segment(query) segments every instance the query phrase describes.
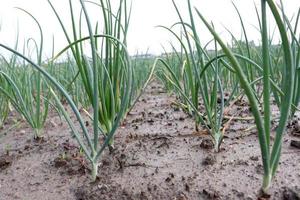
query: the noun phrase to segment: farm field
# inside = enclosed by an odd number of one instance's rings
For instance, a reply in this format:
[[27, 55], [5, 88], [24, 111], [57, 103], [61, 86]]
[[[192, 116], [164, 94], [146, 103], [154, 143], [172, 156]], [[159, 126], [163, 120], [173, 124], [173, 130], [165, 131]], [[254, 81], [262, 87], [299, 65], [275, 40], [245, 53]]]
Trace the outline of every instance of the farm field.
[[[30, 133], [30, 129], [24, 122], [18, 127], [8, 132], [1, 140], [1, 199], [39, 199], [41, 195], [46, 199], [183, 199], [257, 199], [260, 180], [263, 169], [259, 160], [260, 155], [256, 132], [252, 131], [244, 135], [243, 130], [249, 126], [249, 122], [242, 123], [232, 122], [230, 130], [226, 136], [221, 152], [215, 155], [209, 137], [203, 130], [197, 133], [193, 129], [193, 120], [173, 105], [174, 97], [170, 97], [156, 81], [149, 85], [145, 93], [119, 129], [116, 138], [116, 150], [110, 154], [106, 152], [100, 163], [99, 179], [95, 183], [91, 182], [87, 165], [82, 156], [78, 154], [78, 147], [70, 138], [67, 124], [61, 122], [55, 114], [51, 116], [51, 120], [47, 123], [44, 141], [33, 141]], [[286, 199], [299, 189], [300, 180], [299, 149], [290, 146], [290, 140], [299, 138], [299, 132], [292, 127], [290, 127], [283, 143], [283, 157], [280, 164], [280, 168], [271, 191], [274, 199]], [[242, 108], [241, 114], [248, 116], [249, 112], [247, 107], [237, 104], [234, 109]], [[7, 155], [3, 144], [10, 144], [9, 154]], [[64, 154], [66, 159], [61, 159]], [[10, 123], [4, 127], [10, 127]]]
[[[129, 52], [128, 35], [133, 32], [130, 27], [132, 8], [131, 1], [124, 0], [116, 1], [68, 1], [68, 19], [54, 1], [47, 0], [48, 5], [67, 44], [57, 51], [55, 37], [48, 39], [45, 27], [34, 14], [22, 8], [14, 8], [35, 25], [38, 37], [19, 38], [19, 29], [14, 46], [9, 45], [0, 39], [0, 199], [76, 199], [176, 199], [180, 200], [209, 199], [272, 199], [295, 200], [300, 199], [300, 5], [295, 3], [295, 13], [285, 12], [288, 2], [269, 0], [254, 1], [253, 12], [257, 22], [251, 26], [259, 35], [254, 41], [247, 25], [247, 17], [233, 1], [232, 5], [241, 31], [238, 35], [228, 26], [222, 31], [199, 10], [195, 1], [189, 0], [180, 3], [175, 0], [170, 0], [170, 4], [178, 19], [167, 26], [158, 24], [156, 28], [170, 36], [157, 56], [148, 52], [133, 54]], [[52, 50], [45, 47], [52, 40]], [[210, 37], [205, 39], [204, 33]]]

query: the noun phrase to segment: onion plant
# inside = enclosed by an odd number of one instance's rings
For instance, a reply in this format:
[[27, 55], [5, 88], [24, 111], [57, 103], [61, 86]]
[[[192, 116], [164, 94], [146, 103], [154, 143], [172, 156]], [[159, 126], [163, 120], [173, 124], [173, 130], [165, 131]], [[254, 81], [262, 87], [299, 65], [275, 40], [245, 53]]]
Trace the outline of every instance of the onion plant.
[[[4, 95], [0, 94], [0, 129], [2, 128], [6, 119], [7, 118], [10, 111], [9, 101], [8, 100]], [[2, 85], [6, 84], [0, 81], [0, 84]]]
[[[163, 52], [160, 57], [162, 57], [172, 70], [174, 74], [178, 77], [182, 76], [181, 75], [181, 68], [184, 62], [184, 58], [183, 53], [182, 51], [178, 51], [170, 41], [170, 45], [172, 48], [172, 52], [170, 53], [168, 53], [164, 46], [162, 46], [163, 50]], [[163, 84], [165, 88], [165, 90], [169, 92], [175, 91], [177, 90], [173, 87], [171, 82], [166, 79], [165, 74], [165, 67], [163, 66], [157, 69], [156, 75], [158, 78]], [[190, 111], [187, 107], [187, 110], [190, 114]], [[181, 99], [182, 102], [186, 101], [183, 99]], [[187, 101], [184, 105], [188, 105]], [[180, 96], [180, 93], [179, 95], [176, 96]]]
[[[35, 63], [29, 58], [13, 49], [3, 44], [0, 44], [0, 48], [1, 47], [9, 51], [22, 58], [42, 74], [49, 82], [56, 89], [66, 98], [66, 100], [70, 105], [79, 123], [83, 133], [87, 141], [86, 145], [82, 137], [77, 130], [75, 126], [74, 122], [71, 121], [70, 116], [64, 109], [64, 107], [61, 102], [54, 90], [50, 89], [51, 93], [56, 101], [57, 105], [61, 110], [71, 129], [80, 146], [88, 159], [91, 161], [93, 169], [92, 168], [93, 179], [96, 179], [97, 171], [98, 167], [97, 162], [97, 156], [99, 157], [101, 153], [95, 150], [91, 137], [89, 133], [82, 117], [79, 111], [71, 97], [68, 93], [58, 81], [52, 76], [41, 66]], [[4, 73], [0, 73], [9, 81], [9, 77]], [[105, 146], [104, 144], [100, 150], [103, 151]], [[108, 139], [106, 139], [106, 143], [108, 143]], [[98, 140], [98, 138], [94, 140]], [[97, 123], [97, 121], [94, 122]], [[98, 131], [98, 126], [97, 129]]]
[[[160, 26], [167, 30], [175, 37], [182, 48], [183, 52], [175, 52], [178, 59], [179, 67], [170, 66], [173, 64], [168, 62], [170, 58], [161, 59], [161, 63], [165, 66], [164, 79], [168, 80], [168, 82], [172, 84], [180, 98], [184, 107], [186, 107], [188, 111], [192, 113], [195, 119], [195, 126], [197, 131], [200, 123], [207, 129], [212, 137], [215, 147], [215, 151], [218, 152], [224, 135], [223, 127], [223, 113], [225, 105], [222, 78], [219, 76], [226, 71], [231, 70], [225, 63], [222, 58], [218, 58], [219, 51], [215, 40], [215, 50], [209, 53], [206, 49], [207, 44], [203, 48], [201, 45], [199, 32], [197, 31], [190, 1], [188, 1], [189, 17], [189, 22], [183, 21], [183, 18], [174, 0], [173, 4], [180, 20], [177, 24], [176, 22], [171, 28]], [[179, 25], [183, 31], [183, 33], [178, 34], [171, 29]], [[204, 114], [201, 113], [199, 106], [203, 102]]]
[[[81, 141], [80, 144], [91, 162], [92, 166], [92, 177], [94, 181], [97, 174], [98, 164], [98, 160], [101, 154], [107, 145], [113, 146], [113, 137], [120, 122], [124, 117], [130, 104], [130, 96], [133, 92], [133, 73], [129, 55], [126, 49], [126, 40], [129, 21], [129, 17], [127, 0], [119, 1], [117, 13], [115, 14], [109, 1], [99, 1], [99, 6], [104, 23], [103, 34], [97, 34], [98, 30], [98, 24], [94, 30], [86, 8], [85, 2], [81, 0], [82, 11], [79, 19], [79, 23], [77, 26], [72, 1], [69, 1], [70, 11], [70, 16], [72, 24], [72, 30], [71, 34], [68, 33], [62, 20], [54, 7], [50, 1], [48, 1], [59, 22], [69, 44], [66, 48], [59, 53], [57, 57], [67, 50], [70, 49], [78, 69], [78, 75], [80, 75], [85, 90], [93, 109], [93, 139], [91, 139], [88, 133], [84, 131], [90, 151], [89, 153]], [[82, 18], [85, 18], [88, 31], [90, 37], [82, 37]], [[92, 56], [90, 60], [84, 46], [84, 41], [89, 40]], [[105, 141], [101, 146], [99, 140], [100, 133], [105, 136]], [[83, 130], [86, 129], [82, 123]]]
[[[248, 98], [255, 121], [258, 132], [258, 137], [261, 150], [262, 159], [264, 172], [262, 190], [267, 193], [269, 187], [278, 167], [281, 153], [282, 140], [291, 108], [294, 88], [294, 78], [295, 68], [292, 55], [291, 44], [289, 41], [287, 32], [284, 24], [284, 20], [280, 15], [280, 11], [272, 0], [261, 0], [261, 22], [260, 20], [261, 27], [262, 44], [263, 74], [263, 115], [260, 111], [260, 108], [254, 91], [251, 86], [241, 66], [242, 66], [238, 58], [225, 43], [210, 24], [206, 20], [196, 8], [197, 14], [222, 48], [228, 59], [232, 67], [236, 72], [241, 86]], [[278, 126], [277, 124], [275, 139], [272, 146], [271, 141], [271, 122], [272, 114], [270, 102], [271, 87], [269, 53], [269, 46], [268, 29], [267, 8], [269, 8], [274, 18], [281, 37], [282, 47], [284, 58], [284, 66], [282, 69], [282, 80], [281, 91], [284, 91], [284, 95], [281, 95], [280, 103], [280, 116]]]
[[[87, 158], [91, 163], [92, 167], [92, 179], [95, 180], [97, 176], [98, 168], [98, 160], [101, 154], [104, 150], [107, 145], [115, 132], [120, 121], [125, 111], [125, 107], [121, 107], [121, 111], [115, 120], [114, 126], [110, 133], [106, 134], [105, 140], [100, 147], [99, 140], [99, 131], [103, 133], [101, 129], [99, 129], [98, 120], [95, 120], [95, 116], [93, 119], [93, 122], [97, 133], [95, 134], [93, 139], [88, 131], [84, 120], [74, 102], [71, 97], [68, 93], [58, 81], [52, 76], [41, 66], [35, 63], [29, 58], [13, 49], [3, 44], [0, 44], [0, 47], [4, 48], [18, 56], [22, 58], [42, 74], [49, 82], [52, 86], [62, 94], [71, 107], [78, 121], [80, 126], [83, 133], [83, 137], [76, 128], [75, 124], [71, 119], [69, 114], [65, 110], [58, 96], [54, 91], [54, 89], [50, 90], [57, 104], [69, 125], [77, 141], [85, 154]], [[10, 83], [10, 78], [4, 73], [0, 73], [7, 79]], [[85, 2], [81, 2], [83, 6]], [[122, 98], [128, 98], [127, 96]], [[95, 148], [95, 143], [97, 145]], [[84, 140], [85, 137], [86, 143]], [[126, 59], [128, 60], [128, 56]]]
[[[76, 65], [70, 55], [67, 58], [60, 62], [56, 62], [52, 61], [53, 63], [49, 66], [48, 64], [48, 71], [51, 75], [57, 79], [68, 92], [72, 97], [77, 106], [78, 107], [89, 108], [90, 104], [89, 100], [86, 94], [83, 86], [82, 81], [80, 76], [78, 76], [78, 71]], [[63, 95], [58, 97], [63, 101], [64, 101]]]
[[[1, 68], [0, 77], [2, 83], [4, 83], [0, 85], [0, 91], [14, 108], [15, 108], [30, 125], [34, 131], [34, 138], [40, 138], [43, 134], [43, 130], [46, 119], [48, 115], [49, 101], [49, 92], [42, 79], [40, 73], [32, 70], [23, 62], [19, 62], [14, 54], [9, 60], [4, 59], [5, 63]], [[27, 11], [20, 9], [25, 12], [32, 17], [39, 27], [41, 39], [40, 45], [38, 45], [34, 39], [30, 39], [24, 43], [23, 54], [27, 53], [26, 52], [26, 45], [30, 52], [29, 46], [30, 42], [34, 44], [34, 48], [36, 51], [37, 61], [41, 66], [41, 61], [43, 46], [43, 35], [41, 27], [37, 20], [29, 13]], [[17, 49], [18, 47], [18, 39], [14, 48]]]
[[[98, 29], [93, 30], [90, 18], [84, 1], [80, 0], [82, 11], [84, 16], [80, 15], [79, 26], [80, 30], [78, 34], [75, 22], [75, 17], [72, 1], [69, 1], [72, 24], [72, 30], [73, 40], [71, 40], [60, 18], [53, 5], [48, 1], [59, 21], [69, 43], [69, 44], [59, 55], [70, 48], [85, 90], [93, 109], [93, 135], [89, 133], [80, 113], [73, 100], [63, 86], [52, 76], [38, 64], [33, 63], [30, 59], [14, 50], [1, 44], [1, 46], [16, 54], [24, 59], [47, 78], [47, 80], [56, 88], [50, 90], [53, 96], [70, 126], [76, 139], [92, 166], [92, 179], [95, 180], [98, 172], [98, 160], [107, 145], [112, 145], [113, 137], [120, 122], [124, 117], [129, 105], [130, 95], [132, 94], [133, 74], [129, 56], [126, 47], [126, 39], [128, 23], [127, 1], [120, 1], [118, 10], [116, 15], [114, 15], [109, 2], [100, 1], [101, 9], [105, 24], [104, 33], [100, 35], [96, 33]], [[79, 134], [69, 116], [63, 108], [63, 106], [54, 90], [58, 90], [68, 102], [76, 116], [83, 133], [83, 137]], [[83, 37], [81, 32], [82, 24], [81, 17], [85, 18], [89, 37]], [[89, 58], [83, 43], [89, 41], [92, 54], [92, 59]], [[101, 142], [101, 135], [104, 135], [104, 143]]]
[[[294, 82], [293, 100], [292, 101], [294, 106], [292, 108], [292, 112], [291, 116], [293, 117], [298, 109], [297, 108], [300, 102], [300, 31], [299, 33], [298, 28], [300, 21], [300, 7], [299, 9], [295, 20], [294, 27], [292, 26], [290, 22], [287, 18], [284, 11], [284, 9], [282, 13], [285, 18], [285, 21], [287, 25], [287, 31], [290, 32], [291, 38], [291, 44], [293, 63], [295, 67]], [[283, 10], [283, 5], [282, 8]]]
[[[48, 108], [49, 104], [48, 102], [48, 98], [42, 99], [44, 97], [39, 97], [43, 100], [42, 107], [46, 109], [38, 115], [42, 118], [37, 118], [35, 96], [31, 80], [30, 82], [30, 77], [32, 77], [32, 74], [27, 72], [21, 78], [11, 74], [10, 75], [0, 70], [0, 76], [1, 82], [6, 83], [0, 86], [0, 91], [15, 109], [30, 125], [34, 131], [34, 135], [36, 139], [42, 136], [42, 132], [46, 119], [48, 112]], [[45, 87], [40, 91], [46, 91]], [[8, 110], [3, 112], [5, 116]]]
[[[99, 122], [102, 132], [108, 136], [112, 131], [114, 132], [116, 126], [122, 118], [130, 104], [130, 96], [133, 90], [133, 74], [132, 69], [126, 48], [126, 41], [129, 22], [129, 15], [127, 1], [123, 0], [118, 3], [118, 9], [115, 14], [110, 1], [104, 1], [100, 0], [98, 4], [92, 3], [99, 7], [104, 25], [103, 30], [103, 34], [97, 34], [98, 30], [98, 22], [94, 30], [84, 5], [77, 25], [72, 0], [69, 1], [70, 13], [70, 17], [72, 24], [72, 33], [68, 32], [63, 22], [52, 3], [48, 1], [59, 22], [69, 44], [66, 48], [59, 53], [57, 57], [67, 50], [70, 49], [78, 69], [78, 74], [81, 78], [84, 89], [94, 110], [93, 118]], [[88, 59], [84, 44], [84, 40], [89, 40], [91, 44], [92, 59]], [[85, 17], [88, 30], [90, 37], [83, 38], [82, 33], [83, 29], [82, 20]], [[96, 123], [94, 123], [94, 137], [98, 139], [98, 132], [96, 128]], [[113, 147], [113, 136], [108, 144]], [[98, 142], [94, 141], [94, 149], [98, 144]]]
[[[25, 94], [28, 94], [29, 100], [26, 95], [24, 99], [26, 102], [26, 107], [30, 113], [31, 116], [33, 116], [32, 121], [34, 126], [33, 127], [36, 137], [41, 137], [43, 133], [43, 128], [48, 115], [49, 103], [50, 99], [50, 94], [41, 76], [40, 72], [33, 71], [29, 78], [27, 72], [23, 83], [29, 87], [24, 87], [25, 91], [24, 90]], [[16, 8], [24, 12], [32, 18], [38, 27], [40, 35], [40, 40], [39, 44], [33, 39], [28, 39], [28, 44], [31, 40], [35, 46], [37, 63], [38, 65], [42, 65], [42, 59], [44, 47], [44, 37], [42, 28], [40, 24], [36, 18], [32, 14], [21, 8]], [[26, 69], [25, 65], [23, 69]]]
[[131, 110], [141, 95], [142, 95], [148, 84], [152, 79], [153, 75], [155, 71], [156, 67], [154, 56], [150, 55], [149, 56], [147, 52], [145, 55], [142, 55], [136, 54], [132, 59], [133, 77], [134, 75], [133, 82], [132, 94], [130, 96], [130, 104], [128, 110], [129, 111]]
[[[80, 0], [81, 10], [79, 17], [79, 22], [77, 25], [73, 5], [73, 1], [69, 0], [70, 12], [70, 16], [72, 24], [72, 32], [68, 33], [67, 29], [52, 3], [48, 1], [53, 11], [59, 22], [68, 42], [68, 46], [51, 59], [48, 68], [43, 67], [40, 58], [36, 63], [24, 54], [3, 44], [0, 45], [3, 48], [22, 58], [26, 64], [26, 69], [30, 66], [34, 67], [34, 72], [44, 77], [43, 79], [57, 107], [65, 118], [71, 129], [74, 136], [91, 165], [91, 170], [92, 180], [96, 179], [98, 171], [98, 162], [101, 155], [107, 146], [112, 146], [113, 142], [113, 138], [120, 123], [151, 79], [154, 70], [154, 66], [145, 70], [140, 69], [133, 72], [133, 68], [131, 63], [131, 59], [127, 51], [126, 42], [129, 20], [129, 16], [127, 0], [120, 0], [116, 13], [112, 8], [110, 1], [104, 1], [100, 0], [98, 4], [92, 3], [100, 8], [102, 18], [104, 25], [102, 34], [98, 34], [98, 22], [93, 30], [86, 4], [91, 3]], [[69, 90], [73, 83], [82, 85], [83, 90], [80, 94], [86, 96], [92, 108], [93, 115], [90, 115], [93, 124], [92, 133], [88, 131], [87, 126], [76, 103], [77, 99], [73, 99]], [[20, 91], [11, 77], [1, 70], [1, 78], [11, 85], [11, 91], [8, 92], [4, 91], [8, 98], [18, 100], [12, 101], [17, 109], [22, 106], [19, 110], [26, 111], [24, 101]], [[56, 59], [69, 49], [73, 58], [64, 63], [58, 63], [66, 73], [71, 70], [71, 75], [65, 74], [71, 82], [60, 82], [63, 78], [57, 75], [56, 68]], [[79, 124], [80, 132], [76, 127], [76, 123], [72, 121], [70, 116], [65, 109], [61, 99], [66, 100], [74, 113]], [[88, 36], [83, 36], [84, 25], [86, 25]], [[90, 51], [85, 49], [87, 41], [90, 47]]]

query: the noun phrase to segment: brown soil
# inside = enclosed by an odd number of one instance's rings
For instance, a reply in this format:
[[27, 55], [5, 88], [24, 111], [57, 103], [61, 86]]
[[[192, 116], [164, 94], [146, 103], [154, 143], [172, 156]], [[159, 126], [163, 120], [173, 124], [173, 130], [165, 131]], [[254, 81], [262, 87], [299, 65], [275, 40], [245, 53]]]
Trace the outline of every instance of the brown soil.
[[[71, 136], [67, 124], [61, 121], [57, 115], [52, 112], [46, 128], [44, 139], [39, 141], [33, 140], [33, 135], [31, 130], [23, 121], [20, 126], [9, 131], [6, 135], [2, 136], [1, 132], [11, 127], [16, 116], [11, 116], [4, 128], [0, 132], [0, 200], [28, 199], [32, 200], [51, 199], [97, 200], [102, 199], [113, 200], [126, 199], [168, 199], [172, 200], [203, 199], [258, 199], [262, 176], [262, 167], [257, 136], [255, 129], [244, 131], [253, 125], [253, 121], [249, 119], [243, 121], [231, 120], [226, 130], [226, 136], [219, 153], [215, 153], [206, 131], [195, 132], [193, 120], [173, 105], [175, 98], [167, 94], [159, 84], [153, 82], [131, 112], [116, 134], [115, 144], [116, 148], [113, 152], [106, 151], [100, 160], [99, 179], [94, 183], [90, 183], [89, 170], [89, 165], [79, 151], [75, 141]], [[297, 145], [300, 139], [300, 131], [298, 121], [291, 123], [283, 142], [282, 155], [279, 169], [270, 191], [270, 199], [299, 199], [300, 173], [300, 151]], [[227, 112], [228, 116], [251, 117], [247, 102], [239, 101]]]

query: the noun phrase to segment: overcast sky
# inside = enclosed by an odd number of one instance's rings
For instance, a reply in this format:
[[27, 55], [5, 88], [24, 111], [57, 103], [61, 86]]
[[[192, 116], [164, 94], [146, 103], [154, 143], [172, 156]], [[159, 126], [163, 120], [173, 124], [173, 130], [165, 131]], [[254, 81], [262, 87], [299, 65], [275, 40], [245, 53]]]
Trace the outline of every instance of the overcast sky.
[[[16, 38], [17, 27], [19, 26], [20, 38], [29, 38], [31, 37], [38, 38], [38, 29], [31, 19], [26, 15], [13, 7], [20, 7], [28, 11], [37, 18], [42, 25], [45, 35], [46, 50], [45, 54], [49, 54], [51, 47], [52, 34], [54, 35], [56, 43], [56, 51], [64, 47], [66, 42], [58, 23], [52, 12], [46, 0], [0, 0], [0, 42], [13, 46], [15, 42]], [[128, 47], [131, 54], [138, 52], [144, 52], [149, 48], [150, 53], [154, 53], [159, 54], [162, 50], [161, 45], [167, 45], [172, 38], [167, 31], [154, 27], [158, 25], [170, 26], [179, 20], [174, 10], [171, 0], [133, 0], [133, 10], [131, 18], [130, 30], [128, 40]], [[213, 21], [217, 29], [225, 38], [229, 38], [229, 35], [224, 28], [225, 26], [238, 36], [241, 30], [239, 20], [232, 4], [232, 0], [193, 0], [193, 3], [207, 19]], [[246, 26], [250, 39], [258, 41], [259, 35], [255, 27], [258, 25], [254, 7], [254, 1], [259, 8], [259, 0], [234, 0], [245, 21]], [[51, 0], [65, 20], [63, 21], [68, 21], [68, 0]], [[300, 4], [300, 0], [285, 0], [285, 9], [290, 17], [298, 11]], [[208, 41], [211, 36], [204, 27], [200, 25], [202, 41]], [[182, 0], [177, 0], [184, 16], [186, 14], [186, 1]], [[73, 0], [74, 3], [80, 0]]]

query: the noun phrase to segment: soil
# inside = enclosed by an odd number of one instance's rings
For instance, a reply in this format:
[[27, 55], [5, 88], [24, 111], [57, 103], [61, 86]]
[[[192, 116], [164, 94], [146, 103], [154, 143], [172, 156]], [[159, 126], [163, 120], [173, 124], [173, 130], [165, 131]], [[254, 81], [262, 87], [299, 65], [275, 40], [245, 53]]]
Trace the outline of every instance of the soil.
[[[172, 200], [215, 199], [299, 199], [300, 181], [300, 152], [299, 148], [300, 132], [299, 124], [297, 120], [290, 124], [283, 141], [282, 154], [279, 169], [271, 187], [269, 196], [261, 197], [259, 190], [262, 180], [262, 166], [256, 128], [248, 129], [254, 125], [249, 110], [248, 103], [244, 100], [238, 101], [227, 111], [226, 115], [244, 118], [248, 120], [237, 120], [233, 118], [227, 123], [224, 140], [219, 153], [215, 153], [209, 136], [205, 130], [195, 131], [193, 119], [185, 113], [174, 104], [176, 98], [166, 93], [160, 84], [153, 81], [119, 128], [115, 138], [115, 149], [111, 152], [106, 150], [100, 159], [99, 176], [97, 182], [91, 182], [89, 172], [90, 165], [84, 158], [71, 134], [67, 124], [52, 112], [46, 126], [43, 140], [34, 140], [32, 131], [25, 122], [20, 121], [20, 125], [10, 129], [16, 122], [18, 118], [16, 114], [11, 115], [4, 128], [0, 132], [0, 200], [28, 199], [32, 200], [47, 199], [101, 200], [138, 199], [168, 199]], [[7, 134], [2, 135], [5, 130]]]

